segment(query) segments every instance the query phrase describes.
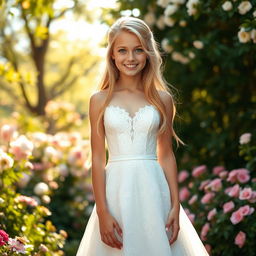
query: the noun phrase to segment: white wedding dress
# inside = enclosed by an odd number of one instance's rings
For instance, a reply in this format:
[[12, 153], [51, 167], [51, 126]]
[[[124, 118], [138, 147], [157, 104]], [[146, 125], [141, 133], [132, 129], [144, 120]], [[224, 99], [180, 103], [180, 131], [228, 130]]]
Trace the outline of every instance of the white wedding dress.
[[95, 204], [89, 220], [78, 250], [76, 256], [204, 256], [208, 255], [203, 244], [181, 205], [180, 206], [180, 228], [178, 239], [170, 246], [165, 228], [165, 226], [168, 214], [171, 208], [170, 192], [164, 172], [157, 160], [156, 153], [156, 135], [159, 125], [160, 119], [160, 115], [157, 109], [152, 105], [148, 104], [140, 107], [136, 113], [132, 116], [124, 108], [114, 105], [108, 105], [104, 113], [104, 123], [109, 155], [108, 163], [105, 168], [106, 174], [106, 197], [109, 210], [118, 222], [123, 232], [123, 246], [121, 250], [109, 246], [102, 242], [99, 229], [99, 223]]

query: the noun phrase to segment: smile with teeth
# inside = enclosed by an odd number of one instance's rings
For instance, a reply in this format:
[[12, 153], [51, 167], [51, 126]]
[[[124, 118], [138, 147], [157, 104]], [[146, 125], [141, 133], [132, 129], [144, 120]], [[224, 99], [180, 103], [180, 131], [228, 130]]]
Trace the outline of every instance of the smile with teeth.
[[134, 68], [138, 65], [136, 64], [125, 64], [124, 66], [128, 68]]

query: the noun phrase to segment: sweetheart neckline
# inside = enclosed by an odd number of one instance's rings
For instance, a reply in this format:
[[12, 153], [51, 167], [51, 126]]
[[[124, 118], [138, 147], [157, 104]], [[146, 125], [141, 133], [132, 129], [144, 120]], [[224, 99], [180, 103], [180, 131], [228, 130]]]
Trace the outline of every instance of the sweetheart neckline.
[[138, 108], [137, 112], [136, 110], [133, 116], [131, 116], [129, 112], [124, 108], [117, 105], [109, 105], [105, 108], [107, 109], [108, 108], [112, 108], [110, 107], [116, 108], [121, 110], [125, 113], [126, 113], [129, 119], [134, 120], [141, 111], [149, 107], [149, 108], [151, 107], [155, 109], [157, 108], [153, 105], [151, 104], [147, 104], [143, 106]]

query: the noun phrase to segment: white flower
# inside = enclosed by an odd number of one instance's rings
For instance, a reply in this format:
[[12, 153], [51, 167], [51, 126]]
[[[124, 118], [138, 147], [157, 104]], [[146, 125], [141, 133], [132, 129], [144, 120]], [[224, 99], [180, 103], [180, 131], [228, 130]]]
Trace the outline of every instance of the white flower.
[[189, 13], [189, 16], [195, 15], [197, 13], [197, 9], [196, 8], [199, 2], [199, 0], [189, 0], [186, 4], [188, 15]]
[[44, 155], [43, 160], [46, 162], [50, 160], [51, 161], [55, 162], [62, 158], [62, 152], [57, 150], [53, 147], [51, 146], [47, 146], [44, 150]]
[[174, 26], [174, 25], [176, 21], [176, 20], [170, 17], [166, 16], [164, 17], [164, 21], [166, 25], [171, 27]]
[[173, 4], [169, 4], [171, 5], [168, 5], [164, 12], [165, 17], [166, 16], [169, 16], [173, 14], [178, 10], [178, 6]]
[[198, 49], [202, 49], [204, 46], [202, 42], [198, 40], [197, 40], [193, 42], [193, 46]]
[[188, 56], [192, 59], [196, 58], [195, 57], [195, 53], [191, 51], [188, 53]]
[[48, 247], [43, 244], [40, 244], [39, 249], [40, 251], [44, 252], [48, 252], [49, 251]]
[[47, 134], [40, 132], [36, 132], [32, 134], [32, 138], [34, 143], [35, 143], [35, 145], [39, 146], [43, 143], [47, 142], [48, 141], [48, 137]]
[[181, 54], [182, 53], [177, 52], [173, 52], [171, 56], [173, 60], [179, 62], [183, 64], [185, 64], [189, 62], [189, 59]]
[[187, 22], [185, 20], [181, 20], [180, 19], [179, 24], [181, 27], [186, 27], [187, 26]]
[[1, 172], [6, 169], [12, 168], [13, 164], [14, 164], [14, 160], [7, 154], [2, 150], [0, 148], [0, 172]]
[[161, 30], [163, 30], [165, 28], [164, 15], [161, 15], [158, 19], [156, 23], [156, 26]]
[[17, 140], [11, 142], [10, 145], [11, 147], [10, 152], [14, 154], [16, 159], [18, 160], [26, 158], [32, 155], [32, 151], [34, 147], [33, 143], [26, 138], [26, 136], [22, 135], [15, 139]]
[[144, 17], [144, 21], [150, 26], [154, 25], [156, 21], [156, 18], [154, 13], [153, 12], [150, 12], [146, 13]]
[[239, 141], [240, 144], [243, 145], [241, 144], [246, 144], [250, 142], [251, 138], [251, 133], [245, 133], [241, 135]]
[[58, 167], [58, 171], [59, 170], [61, 176], [67, 177], [69, 173], [69, 171], [67, 165], [63, 163], [64, 164], [60, 164]]
[[43, 182], [41, 182], [37, 184], [34, 188], [34, 192], [35, 194], [40, 196], [41, 195], [47, 194], [49, 192], [49, 188], [47, 184]]
[[253, 17], [256, 17], [256, 9], [253, 13]]
[[252, 29], [250, 32], [251, 39], [253, 40], [253, 43], [256, 43], [256, 29]]
[[42, 197], [42, 201], [46, 204], [49, 204], [51, 202], [51, 198], [47, 195], [43, 195]]
[[16, 239], [10, 238], [8, 239], [8, 243], [13, 251], [19, 253], [25, 254], [26, 252], [25, 245], [15, 238]]
[[238, 7], [239, 13], [242, 15], [246, 14], [252, 7], [251, 3], [248, 1], [244, 1], [240, 3]]
[[157, 4], [156, 2], [157, 5], [163, 7], [161, 8], [166, 8], [167, 6], [170, 2], [170, 0], [157, 0]]
[[2, 204], [6, 201], [4, 199], [0, 197], [0, 204]]
[[184, 4], [186, 0], [170, 0], [171, 3], [176, 4]]
[[26, 187], [31, 178], [32, 177], [28, 174], [23, 172], [22, 175], [22, 176], [18, 182], [18, 186], [22, 188]]
[[227, 1], [223, 3], [222, 6], [223, 10], [226, 11], [230, 11], [232, 8], [233, 7], [231, 2], [229, 1]]
[[161, 42], [161, 46], [164, 51], [168, 53], [170, 53], [173, 49], [173, 48], [169, 43], [169, 42], [167, 38], [164, 38]]
[[15, 137], [17, 137], [18, 134], [15, 127], [7, 124], [6, 124], [2, 126], [0, 130], [0, 137], [3, 141], [8, 142]]
[[245, 31], [244, 28], [243, 29], [242, 27], [238, 33], [238, 37], [240, 42], [242, 43], [246, 43], [250, 41], [251, 37], [250, 33]]

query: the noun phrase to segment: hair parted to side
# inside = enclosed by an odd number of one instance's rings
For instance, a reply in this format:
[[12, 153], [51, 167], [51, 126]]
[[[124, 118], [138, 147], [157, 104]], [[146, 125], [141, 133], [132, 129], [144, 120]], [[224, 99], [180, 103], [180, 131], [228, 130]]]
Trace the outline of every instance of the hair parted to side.
[[108, 42], [106, 60], [106, 68], [101, 82], [99, 88], [103, 90], [107, 89], [107, 96], [99, 115], [97, 122], [97, 132], [98, 130], [100, 120], [102, 120], [105, 109], [111, 100], [115, 84], [119, 77], [119, 72], [112, 58], [113, 47], [115, 40], [119, 34], [119, 33], [123, 31], [132, 33], [138, 37], [144, 50], [147, 55], [146, 65], [142, 71], [142, 83], [146, 99], [160, 111], [160, 128], [158, 132], [160, 135], [169, 126], [178, 146], [180, 143], [184, 145], [183, 141], [178, 137], [173, 128], [173, 123], [176, 112], [175, 102], [172, 95], [172, 104], [170, 107], [172, 110], [172, 123], [168, 125], [167, 121], [165, 107], [161, 100], [161, 99], [157, 90], [167, 91], [171, 96], [172, 94], [167, 86], [167, 82], [164, 80], [161, 69], [162, 63], [162, 59], [157, 44], [149, 27], [143, 20], [133, 17], [121, 17], [110, 27], [108, 34]]

